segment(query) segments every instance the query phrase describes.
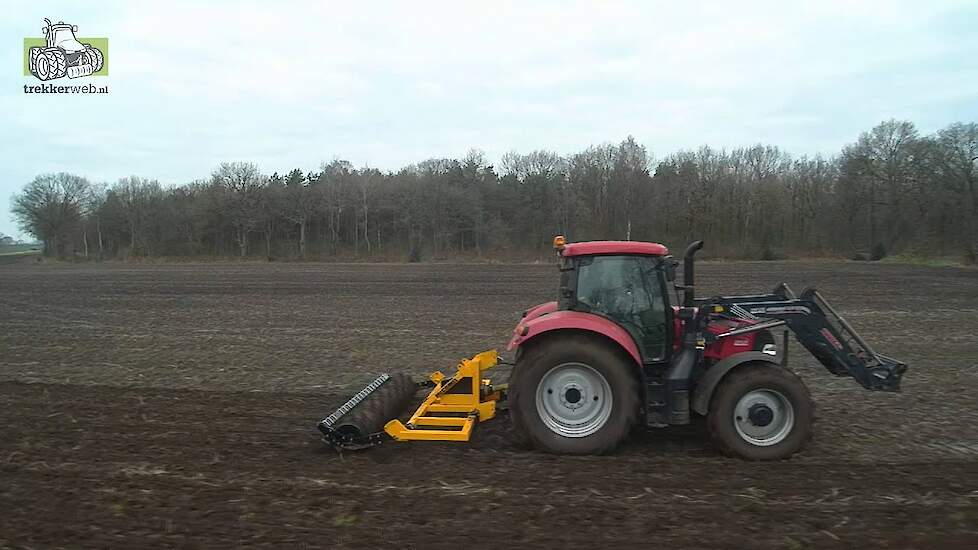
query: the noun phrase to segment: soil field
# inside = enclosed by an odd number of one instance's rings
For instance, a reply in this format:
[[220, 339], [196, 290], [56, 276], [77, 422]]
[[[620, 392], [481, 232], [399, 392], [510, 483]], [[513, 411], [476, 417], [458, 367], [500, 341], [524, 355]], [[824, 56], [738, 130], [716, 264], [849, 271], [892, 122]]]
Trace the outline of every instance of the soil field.
[[815, 440], [792, 460], [758, 464], [723, 458], [712, 449], [702, 427], [637, 432], [618, 454], [601, 457], [557, 457], [520, 449], [506, 442], [506, 416], [482, 426], [471, 444], [392, 443], [366, 452], [337, 454], [320, 444], [313, 425], [371, 378], [382, 372], [450, 370], [459, 359], [491, 347], [503, 347], [522, 309], [555, 296], [557, 275], [552, 265], [382, 265], [264, 264], [104, 265], [0, 264], [0, 547], [204, 547], [268, 546], [346, 548], [564, 547], [597, 544], [607, 547], [976, 548], [978, 540], [978, 270], [846, 262], [701, 263], [698, 290], [703, 294], [766, 291], [783, 279], [796, 289], [815, 284], [878, 350], [911, 364], [900, 394], [867, 393], [852, 380], [831, 377], [796, 345], [789, 366], [805, 379], [818, 405]]

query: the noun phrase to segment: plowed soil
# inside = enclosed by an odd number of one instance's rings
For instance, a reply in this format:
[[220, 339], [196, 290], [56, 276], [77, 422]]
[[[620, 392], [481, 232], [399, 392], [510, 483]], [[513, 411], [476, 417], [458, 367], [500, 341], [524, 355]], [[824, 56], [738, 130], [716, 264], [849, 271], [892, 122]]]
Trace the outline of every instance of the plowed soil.
[[795, 345], [789, 365], [807, 382], [818, 405], [815, 440], [792, 460], [758, 464], [720, 457], [701, 426], [637, 432], [616, 455], [601, 457], [557, 457], [515, 447], [506, 439], [507, 417], [483, 424], [471, 443], [392, 443], [364, 452], [338, 454], [320, 444], [313, 425], [380, 372], [406, 372], [419, 377], [434, 369], [450, 370], [460, 357], [503, 345], [521, 310], [555, 295], [557, 270], [551, 265], [363, 265], [285, 264], [98, 265], [14, 264], [0, 266], [0, 547], [124, 548], [277, 546], [338, 548], [585, 547], [978, 548], [978, 270], [846, 262], [701, 263], [699, 291], [705, 294], [765, 291], [783, 279], [796, 289], [817, 285], [878, 350], [911, 364], [901, 394], [868, 393], [852, 381], [831, 376]]

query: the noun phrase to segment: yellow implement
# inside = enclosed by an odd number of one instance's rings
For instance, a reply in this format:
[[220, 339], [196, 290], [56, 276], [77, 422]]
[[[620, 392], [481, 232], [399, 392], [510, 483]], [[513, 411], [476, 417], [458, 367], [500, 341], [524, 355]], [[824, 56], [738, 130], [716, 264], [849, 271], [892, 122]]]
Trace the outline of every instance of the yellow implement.
[[497, 362], [497, 351], [489, 350], [468, 359], [462, 360], [453, 376], [447, 379], [441, 372], [433, 372], [429, 378], [434, 384], [433, 388], [406, 424], [396, 419], [389, 422], [384, 426], [384, 431], [394, 439], [400, 441], [423, 440], [454, 441], [468, 441], [476, 423], [488, 420], [495, 416], [497, 401], [503, 397], [504, 387], [493, 388], [489, 379], [482, 379], [482, 372], [495, 366]]

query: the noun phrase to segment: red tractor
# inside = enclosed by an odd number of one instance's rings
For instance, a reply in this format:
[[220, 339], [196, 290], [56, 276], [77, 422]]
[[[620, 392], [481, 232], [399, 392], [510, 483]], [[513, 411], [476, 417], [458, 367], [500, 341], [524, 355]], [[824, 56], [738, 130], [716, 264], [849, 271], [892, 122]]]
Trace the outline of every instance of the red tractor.
[[79, 43], [75, 35], [78, 30], [77, 25], [71, 25], [60, 21], [56, 24], [45, 18], [45, 25], [42, 30], [46, 40], [46, 47], [30, 47], [29, 52], [29, 71], [37, 78], [45, 81], [65, 77], [74, 78], [92, 75], [102, 69], [104, 62], [104, 53], [90, 44]]
[[[694, 256], [703, 242], [693, 242], [684, 252], [683, 285], [675, 285], [677, 263], [661, 244], [626, 241], [599, 241], [565, 244], [563, 237], [556, 237], [560, 280], [557, 300], [529, 308], [515, 328], [508, 349], [516, 354], [508, 386], [495, 386], [480, 374], [497, 363], [495, 352], [486, 352], [462, 363], [453, 377], [435, 373], [429, 382], [415, 384], [403, 375], [383, 375], [318, 425], [327, 442], [339, 448], [359, 448], [390, 440], [468, 440], [473, 426], [494, 416], [497, 402], [508, 401], [516, 438], [547, 452], [597, 455], [614, 450], [639, 423], [654, 427], [689, 424], [696, 417], [705, 417], [714, 443], [724, 454], [758, 460], [781, 459], [801, 449], [812, 435], [813, 406], [806, 386], [787, 366], [787, 330], [834, 375], [851, 377], [869, 390], [897, 391], [907, 365], [875, 352], [814, 288], [796, 296], [783, 282], [767, 295], [694, 297]], [[395, 417], [420, 386], [431, 387], [428, 395], [405, 425]], [[671, 304], [671, 289], [683, 292], [683, 303]], [[775, 340], [773, 330], [785, 330], [780, 343]]]

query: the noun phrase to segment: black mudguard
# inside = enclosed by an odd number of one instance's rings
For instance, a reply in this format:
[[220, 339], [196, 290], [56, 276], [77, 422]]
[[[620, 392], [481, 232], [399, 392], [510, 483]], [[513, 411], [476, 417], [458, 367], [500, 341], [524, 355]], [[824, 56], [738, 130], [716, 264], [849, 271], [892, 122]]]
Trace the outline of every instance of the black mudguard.
[[782, 366], [781, 354], [783, 350], [779, 349], [779, 354], [773, 356], [769, 354], [757, 351], [751, 351], [734, 354], [724, 358], [707, 369], [697, 382], [693, 393], [692, 410], [701, 415], [705, 415], [708, 413], [710, 401], [717, 386], [726, 374], [735, 367], [750, 362], [761, 362]]

